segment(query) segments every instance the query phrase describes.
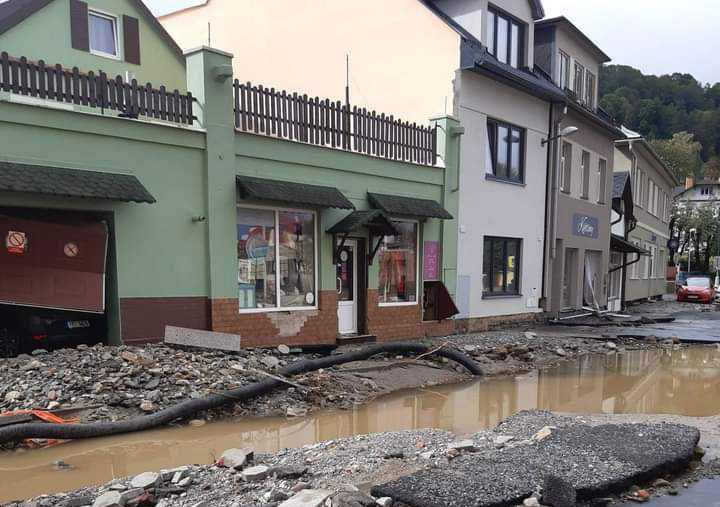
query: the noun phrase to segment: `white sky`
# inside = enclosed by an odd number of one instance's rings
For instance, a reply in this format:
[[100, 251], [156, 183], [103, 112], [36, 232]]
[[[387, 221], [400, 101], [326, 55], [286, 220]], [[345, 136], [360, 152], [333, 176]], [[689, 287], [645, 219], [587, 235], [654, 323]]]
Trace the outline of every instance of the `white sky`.
[[[720, 83], [720, 0], [542, 0], [548, 16], [565, 15], [613, 59], [613, 63], [630, 65], [648, 74], [664, 74], [679, 72], [693, 74], [700, 82]], [[144, 0], [158, 14], [180, 7], [197, 4], [199, 0]], [[297, 0], [310, 3], [313, 0]]]

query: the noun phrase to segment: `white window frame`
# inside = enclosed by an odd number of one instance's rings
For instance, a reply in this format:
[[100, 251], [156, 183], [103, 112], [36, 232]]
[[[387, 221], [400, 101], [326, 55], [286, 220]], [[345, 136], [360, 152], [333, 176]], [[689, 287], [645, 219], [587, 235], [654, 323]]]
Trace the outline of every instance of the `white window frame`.
[[[630, 275], [630, 280], [639, 280], [640, 278], [639, 274], [641, 263], [643, 263], [643, 256], [639, 256], [636, 263], [635, 261], [631, 266]], [[632, 244], [637, 247], [640, 247], [640, 241], [636, 240], [631, 240]]]
[[[239, 314], [245, 314], [279, 312], [310, 311], [318, 309], [320, 289], [318, 283], [319, 277], [318, 269], [319, 269], [318, 246], [319, 239], [318, 230], [318, 213], [314, 210], [309, 209], [267, 206], [252, 204], [237, 203], [236, 209], [241, 208], [274, 211], [274, 217], [275, 249], [276, 269], [275, 276], [276, 302], [278, 306], [266, 308], [239, 308]], [[295, 212], [310, 213], [313, 215], [314, 225], [314, 305], [310, 306], [284, 307], [280, 306], [281, 302], [280, 289], [280, 278], [279, 273], [280, 269], [279, 212]], [[236, 228], [237, 226], [237, 211], [236, 213]]]
[[[401, 302], [380, 302], [380, 291], [378, 286], [378, 307], [384, 307], [418, 306], [420, 302], [420, 295], [419, 291], [420, 285], [420, 229], [421, 225], [419, 220], [403, 219], [389, 217], [391, 222], [401, 222], [414, 223], [416, 226], [416, 284], [415, 301]], [[378, 265], [378, 280], [379, 278], [379, 267]], [[385, 237], [383, 237], [383, 242], [385, 241]]]
[[598, 196], [597, 203], [601, 205], [605, 205], [607, 200], [608, 178], [608, 171], [607, 160], [601, 157], [598, 160]]
[[[558, 69], [558, 84], [560, 88], [564, 90], [570, 88], [570, 77], [571, 59], [569, 55], [562, 50], [559, 50]], [[565, 72], [565, 76], [563, 76], [563, 64], [564, 60], [566, 63]]]
[[[120, 61], [122, 58], [121, 53], [119, 27], [119, 18], [117, 15], [104, 11], [93, 8], [88, 10], [88, 38], [89, 52], [94, 55]], [[95, 16], [100, 18], [104, 18], [112, 21], [114, 30], [116, 54], [107, 53], [103, 51], [95, 50], [92, 47], [92, 38], [90, 34], [90, 16]]]
[[[586, 68], [585, 71], [584, 84], [583, 97], [580, 99], [588, 106], [594, 109], [595, 105], [595, 97], [597, 85], [597, 78], [595, 74]], [[588, 93], [591, 91], [588, 85], [589, 81], [588, 77], [592, 77], [593, 83], [592, 92], [592, 96]]]

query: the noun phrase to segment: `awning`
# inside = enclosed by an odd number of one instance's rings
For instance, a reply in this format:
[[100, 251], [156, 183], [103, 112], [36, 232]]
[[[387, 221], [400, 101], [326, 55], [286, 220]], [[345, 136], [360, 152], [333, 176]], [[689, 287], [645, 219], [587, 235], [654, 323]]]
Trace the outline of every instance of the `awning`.
[[284, 181], [272, 180], [243, 176], [237, 176], [237, 185], [241, 197], [245, 199], [253, 199], [280, 202], [313, 207], [326, 208], [354, 209], [353, 204], [336, 188]]
[[643, 249], [638, 247], [627, 241], [620, 236], [613, 234], [611, 236], [611, 250], [614, 251], [624, 253], [633, 253], [638, 254], [642, 256], [648, 256], [651, 254], [649, 252]]
[[363, 227], [367, 228], [376, 235], [383, 236], [393, 236], [399, 234], [389, 218], [380, 210], [372, 210], [368, 211], [354, 211], [326, 231], [331, 234], [348, 234], [356, 231]]
[[368, 198], [372, 206], [377, 208], [392, 216], [405, 216], [423, 218], [453, 219], [453, 216], [443, 208], [440, 204], [433, 200], [429, 199], [414, 198], [383, 194], [372, 193], [368, 193]]
[[0, 162], [0, 191], [19, 192], [67, 197], [92, 198], [126, 202], [155, 203], [155, 199], [136, 177], [132, 175], [91, 171], [5, 162]]

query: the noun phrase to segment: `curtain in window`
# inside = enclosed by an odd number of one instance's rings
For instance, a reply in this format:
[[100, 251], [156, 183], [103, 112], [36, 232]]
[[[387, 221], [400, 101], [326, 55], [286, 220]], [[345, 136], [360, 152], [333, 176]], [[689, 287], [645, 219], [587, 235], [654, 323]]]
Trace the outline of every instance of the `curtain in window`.
[[379, 302], [384, 303], [417, 302], [417, 244], [418, 224], [414, 222], [394, 221], [393, 224], [400, 234], [396, 236], [386, 236], [380, 248], [379, 256]]
[[113, 19], [107, 17], [96, 15], [91, 13], [89, 16], [89, 25], [90, 47], [91, 50], [113, 55], [117, 54], [115, 30], [115, 23]]

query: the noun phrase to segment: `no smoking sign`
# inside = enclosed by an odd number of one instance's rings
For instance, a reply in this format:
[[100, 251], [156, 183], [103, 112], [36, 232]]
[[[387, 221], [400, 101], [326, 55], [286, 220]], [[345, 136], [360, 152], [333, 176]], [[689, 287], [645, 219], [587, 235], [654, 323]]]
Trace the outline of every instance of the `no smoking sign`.
[[63, 250], [66, 257], [73, 258], [78, 256], [79, 252], [79, 248], [77, 244], [73, 242], [70, 242], [66, 243]]
[[26, 233], [18, 231], [14, 231], [10, 230], [12, 231], [8, 231], [6, 238], [6, 248], [8, 253], [21, 255], [27, 252], [27, 237]]

